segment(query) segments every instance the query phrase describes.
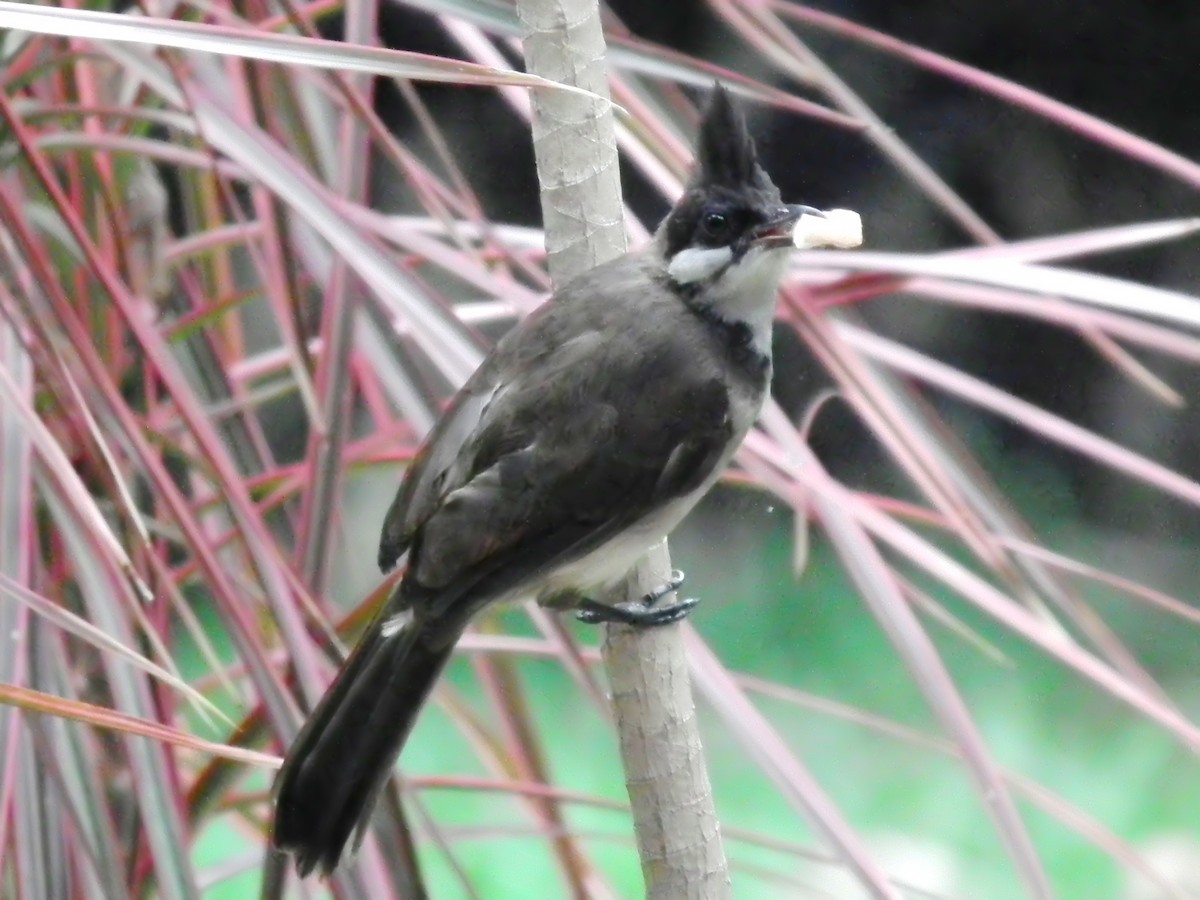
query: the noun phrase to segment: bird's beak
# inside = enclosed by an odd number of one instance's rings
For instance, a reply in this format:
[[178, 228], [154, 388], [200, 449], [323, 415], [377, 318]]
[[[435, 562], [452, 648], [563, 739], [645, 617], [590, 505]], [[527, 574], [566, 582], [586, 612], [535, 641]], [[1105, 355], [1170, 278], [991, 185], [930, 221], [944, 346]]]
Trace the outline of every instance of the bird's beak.
[[792, 246], [792, 235], [795, 224], [803, 216], [808, 215], [824, 218], [825, 214], [816, 208], [802, 205], [787, 205], [779, 207], [773, 217], [755, 229], [752, 236], [752, 243], [759, 244], [768, 247], [777, 247]]

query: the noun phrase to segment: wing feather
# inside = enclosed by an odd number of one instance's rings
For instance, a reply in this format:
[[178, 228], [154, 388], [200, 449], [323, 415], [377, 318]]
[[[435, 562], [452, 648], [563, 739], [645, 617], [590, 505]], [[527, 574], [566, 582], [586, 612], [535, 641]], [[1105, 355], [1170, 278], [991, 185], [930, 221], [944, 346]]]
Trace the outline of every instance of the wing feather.
[[644, 317], [646, 327], [631, 333], [628, 324], [640, 320], [631, 300], [588, 306], [562, 298], [543, 307], [504, 340], [459, 394], [410, 469], [385, 522], [379, 562], [390, 567], [407, 548], [409, 554], [404, 603], [421, 605], [428, 615], [468, 616], [488, 601], [529, 585], [561, 564], [580, 558], [667, 503], [700, 487], [727, 458], [735, 436], [726, 372], [711, 332], [664, 292], [645, 301], [665, 304], [658, 315]]

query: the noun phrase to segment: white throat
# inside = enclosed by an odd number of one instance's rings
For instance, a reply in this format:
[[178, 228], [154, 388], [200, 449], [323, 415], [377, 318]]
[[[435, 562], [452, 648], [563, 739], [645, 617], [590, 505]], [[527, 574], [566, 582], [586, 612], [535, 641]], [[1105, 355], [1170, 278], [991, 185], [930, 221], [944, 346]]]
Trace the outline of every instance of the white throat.
[[688, 248], [678, 252], [668, 265], [668, 274], [677, 284], [698, 287], [697, 301], [726, 321], [748, 325], [751, 332], [753, 345], [761, 353], [770, 356], [772, 330], [778, 290], [788, 261], [788, 252], [753, 245], [741, 259], [733, 264], [731, 248]]

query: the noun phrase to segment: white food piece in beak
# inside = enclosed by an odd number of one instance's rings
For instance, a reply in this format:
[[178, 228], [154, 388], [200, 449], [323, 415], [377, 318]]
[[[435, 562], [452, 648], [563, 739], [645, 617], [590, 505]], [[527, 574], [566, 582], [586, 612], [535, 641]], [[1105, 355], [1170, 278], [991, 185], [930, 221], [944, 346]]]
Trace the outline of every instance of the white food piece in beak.
[[863, 242], [861, 217], [855, 211], [844, 209], [824, 210], [824, 217], [809, 215], [802, 215], [793, 228], [793, 244], [800, 249], [831, 248], [846, 249], [860, 246]]

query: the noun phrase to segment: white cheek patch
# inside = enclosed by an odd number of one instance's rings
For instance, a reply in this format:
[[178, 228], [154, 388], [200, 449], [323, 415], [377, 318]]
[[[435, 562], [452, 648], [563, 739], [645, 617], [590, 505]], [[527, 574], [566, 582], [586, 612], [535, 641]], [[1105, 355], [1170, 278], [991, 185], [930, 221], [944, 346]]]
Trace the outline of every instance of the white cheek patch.
[[707, 280], [729, 265], [732, 259], [732, 250], [728, 247], [716, 248], [687, 248], [675, 254], [668, 267], [668, 275], [679, 285], [693, 284]]

